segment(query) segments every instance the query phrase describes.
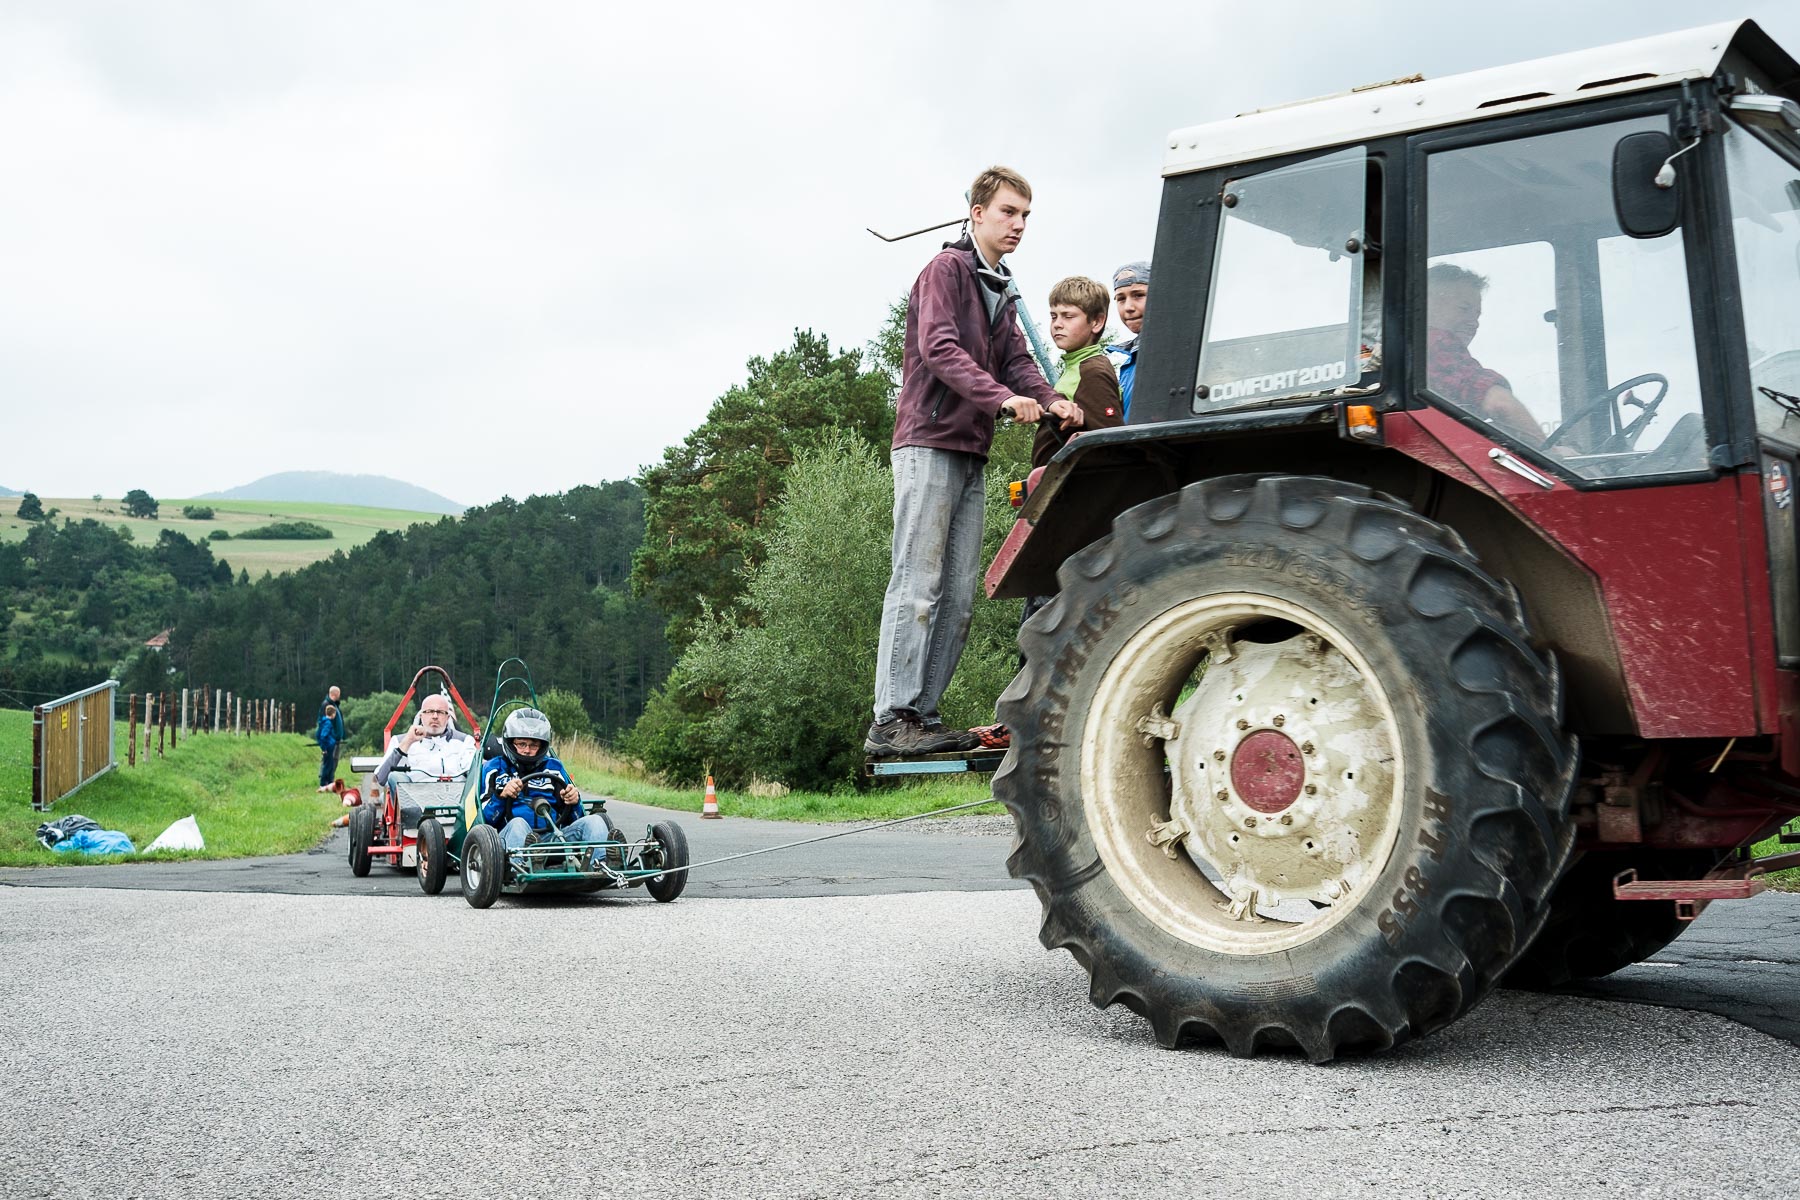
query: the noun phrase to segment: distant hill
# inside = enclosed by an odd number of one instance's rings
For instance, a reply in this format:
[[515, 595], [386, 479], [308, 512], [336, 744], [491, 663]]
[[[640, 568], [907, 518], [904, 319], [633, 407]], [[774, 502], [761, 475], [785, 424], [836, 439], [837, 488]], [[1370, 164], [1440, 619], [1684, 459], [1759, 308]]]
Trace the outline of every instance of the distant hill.
[[22, 496], [23, 492], [0, 486], [0, 496]]
[[466, 507], [430, 490], [387, 477], [319, 471], [292, 471], [269, 475], [242, 486], [201, 496], [196, 499], [289, 501], [307, 503], [330, 503], [454, 515], [460, 515]]

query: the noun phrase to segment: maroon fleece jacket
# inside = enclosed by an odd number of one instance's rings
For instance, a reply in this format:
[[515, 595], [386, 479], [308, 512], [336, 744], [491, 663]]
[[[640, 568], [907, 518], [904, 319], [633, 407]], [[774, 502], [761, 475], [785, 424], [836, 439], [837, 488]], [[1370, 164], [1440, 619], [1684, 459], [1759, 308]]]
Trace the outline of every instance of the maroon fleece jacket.
[[916, 446], [969, 453], [986, 460], [993, 437], [996, 417], [1003, 402], [1015, 394], [1033, 398], [1046, 406], [1060, 398], [1034, 362], [1016, 319], [1016, 302], [1009, 294], [990, 321], [975, 272], [976, 260], [972, 241], [967, 237], [946, 247], [923, 269], [910, 294], [904, 345], [903, 380], [897, 407], [893, 449]]

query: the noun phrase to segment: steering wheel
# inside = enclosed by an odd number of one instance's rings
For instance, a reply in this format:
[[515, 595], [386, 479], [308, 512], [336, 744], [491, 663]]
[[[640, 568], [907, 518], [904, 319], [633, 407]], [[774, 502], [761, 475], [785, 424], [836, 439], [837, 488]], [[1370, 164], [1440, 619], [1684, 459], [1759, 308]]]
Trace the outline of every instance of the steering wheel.
[[[1586, 410], [1563, 422], [1545, 440], [1544, 447], [1556, 446], [1576, 426], [1592, 419], [1601, 411], [1606, 411], [1613, 431], [1589, 453], [1615, 453], [1631, 449], [1651, 420], [1668, 393], [1670, 380], [1660, 373], [1646, 373], [1626, 380], [1607, 389]], [[1648, 383], [1660, 384], [1659, 392], [1647, 402], [1633, 397], [1625, 402], [1624, 407], [1635, 407], [1642, 410], [1628, 421], [1619, 400], [1636, 387]]]

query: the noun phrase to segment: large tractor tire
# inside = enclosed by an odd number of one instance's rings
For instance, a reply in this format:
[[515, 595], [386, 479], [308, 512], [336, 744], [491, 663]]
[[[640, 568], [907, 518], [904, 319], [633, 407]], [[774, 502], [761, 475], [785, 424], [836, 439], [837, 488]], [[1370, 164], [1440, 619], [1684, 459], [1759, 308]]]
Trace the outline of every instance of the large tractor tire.
[[1699, 880], [1717, 864], [1722, 852], [1711, 850], [1649, 850], [1591, 851], [1570, 867], [1550, 897], [1550, 917], [1527, 951], [1506, 974], [1506, 986], [1540, 990], [1604, 976], [1646, 959], [1669, 944], [1693, 923], [1679, 919], [1673, 901], [1616, 900], [1612, 883], [1621, 872], [1634, 868], [1643, 879]]
[[999, 718], [1014, 731], [1013, 749], [993, 783], [1019, 828], [1008, 870], [1032, 884], [1044, 906], [1043, 944], [1068, 948], [1091, 976], [1091, 999], [1101, 1008], [1120, 1002], [1149, 1019], [1161, 1044], [1220, 1040], [1235, 1056], [1291, 1046], [1322, 1062], [1347, 1049], [1384, 1049], [1452, 1022], [1479, 1001], [1536, 934], [1571, 845], [1576, 744], [1561, 728], [1561, 681], [1555, 661], [1532, 650], [1517, 592], [1485, 575], [1458, 535], [1386, 497], [1332, 479], [1240, 475], [1202, 482], [1122, 513], [1110, 534], [1070, 558], [1059, 571], [1060, 594], [1020, 632], [1026, 664], [1001, 699]]

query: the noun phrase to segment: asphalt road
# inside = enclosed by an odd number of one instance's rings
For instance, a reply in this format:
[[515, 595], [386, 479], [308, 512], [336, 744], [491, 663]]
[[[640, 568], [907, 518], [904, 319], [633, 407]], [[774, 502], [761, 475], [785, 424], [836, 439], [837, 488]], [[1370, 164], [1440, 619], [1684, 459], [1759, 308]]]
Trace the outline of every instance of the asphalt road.
[[[1058, 1196], [1329, 1192], [1335, 1196], [1792, 1194], [1776, 1173], [1800, 1126], [1800, 895], [1714, 905], [1688, 934], [1651, 960], [1572, 994], [1499, 993], [1454, 1028], [1386, 1056], [1315, 1068], [1289, 1057], [1237, 1061], [1210, 1047], [1162, 1052], [1135, 1015], [1091, 1008], [1080, 968], [1036, 944], [1037, 900], [1005, 877], [1006, 820], [956, 820], [869, 832], [702, 870], [676, 905], [628, 894], [511, 900], [477, 913], [455, 895], [425, 898], [408, 874], [349, 875], [341, 836], [316, 854], [252, 861], [0, 872], [0, 1071], [0, 1196], [521, 1196], [646, 1190], [716, 1196]], [[830, 832], [830, 828], [679, 816], [700, 860]], [[667, 814], [616, 804], [627, 829]]]
[[[781, 897], [853, 895], [943, 890], [972, 891], [1025, 887], [1007, 877], [1004, 862], [1010, 847], [1011, 819], [997, 816], [922, 820], [694, 871], [687, 892], [688, 896]], [[88, 887], [329, 895], [423, 896], [413, 873], [376, 865], [364, 879], [353, 876], [348, 868], [346, 831], [340, 829], [312, 854], [216, 861], [125, 864], [103, 867], [0, 869], [0, 886]], [[617, 824], [636, 835], [654, 821], [678, 820], [689, 840], [692, 861], [717, 858], [829, 834], [846, 826], [758, 821], [730, 817], [704, 821], [695, 813], [660, 810], [613, 800], [607, 809]], [[457, 891], [453, 876], [445, 892]]]
[[1800, 1050], [1718, 1016], [1564, 996], [1500, 993], [1451, 1029], [1386, 1056], [1314, 1067], [1289, 1056], [1236, 1061], [1216, 1049], [1160, 1050], [1131, 1013], [1093, 1010], [1073, 961], [1036, 946], [1036, 898], [1017, 891], [655, 903], [637, 898], [470, 908], [456, 899], [12, 887], [0, 889], [0, 1071], [0, 1196], [314, 1197], [630, 1195], [832, 1197], [1039, 1196], [1788, 1196]]

